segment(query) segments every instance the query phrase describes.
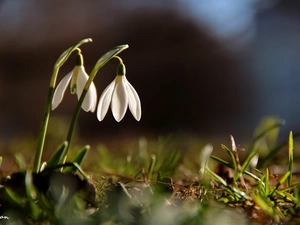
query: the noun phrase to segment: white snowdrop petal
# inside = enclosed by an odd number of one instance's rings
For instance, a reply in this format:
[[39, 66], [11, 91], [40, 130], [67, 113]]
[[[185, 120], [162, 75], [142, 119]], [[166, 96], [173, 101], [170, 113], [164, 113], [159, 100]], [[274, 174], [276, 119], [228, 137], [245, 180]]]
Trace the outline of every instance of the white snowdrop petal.
[[89, 89], [87, 93], [83, 102], [82, 107], [84, 110], [88, 112], [89, 111], [94, 112], [97, 104], [97, 93], [96, 88], [93, 82], [90, 85]]
[[97, 91], [94, 83], [92, 82], [90, 86], [89, 90], [87, 94], [91, 96], [91, 106], [90, 111], [93, 112], [95, 111], [97, 104]]
[[136, 91], [132, 85], [127, 81], [127, 88], [129, 104], [129, 108], [132, 114], [137, 121], [139, 121], [141, 118], [141, 104], [140, 99]]
[[[82, 104], [82, 109], [86, 111], [86, 112], [91, 111], [92, 111], [93, 108], [95, 108], [96, 101], [95, 98], [97, 98], [96, 88], [95, 88], [93, 83], [92, 82], [87, 93]], [[82, 66], [80, 66], [78, 73], [77, 81], [76, 82], [76, 87], [77, 89], [76, 92], [79, 100], [82, 93], [87, 81], [89, 77], [86, 73], [84, 67]]]
[[116, 79], [116, 83], [112, 98], [111, 106], [113, 115], [115, 119], [117, 122], [121, 121], [125, 114], [128, 107], [128, 100], [127, 87], [126, 78], [123, 76], [117, 76]]
[[67, 74], [60, 82], [57, 87], [54, 93], [52, 100], [52, 110], [54, 110], [61, 102], [64, 96], [66, 90], [71, 79], [73, 74], [73, 70]]
[[79, 71], [81, 71], [81, 66], [75, 66], [73, 70], [73, 73], [70, 85], [70, 90], [71, 94], [75, 94], [77, 90], [77, 82]]
[[99, 99], [99, 101], [97, 111], [97, 117], [99, 121], [102, 121], [107, 113], [109, 106], [111, 102], [112, 95], [115, 85], [115, 79], [114, 81], [110, 83], [102, 93]]

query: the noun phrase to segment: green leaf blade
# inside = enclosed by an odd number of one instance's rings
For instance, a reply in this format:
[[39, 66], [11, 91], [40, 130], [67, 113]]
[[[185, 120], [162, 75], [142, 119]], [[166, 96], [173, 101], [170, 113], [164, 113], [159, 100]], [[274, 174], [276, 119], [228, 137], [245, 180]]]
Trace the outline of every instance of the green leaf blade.
[[99, 60], [97, 62], [94, 68], [97, 71], [101, 68], [109, 61], [115, 56], [119, 54], [121, 52], [130, 47], [126, 44], [122, 45], [120, 45], [113, 48], [101, 56]]
[[58, 148], [50, 158], [48, 161], [46, 166], [45, 169], [48, 169], [57, 165], [61, 164], [63, 160], [68, 146], [68, 142], [66, 141], [65, 140], [59, 148]]
[[82, 40], [70, 47], [61, 54], [55, 64], [55, 68], [61, 67], [72, 53], [75, 49], [79, 48], [82, 44], [90, 42], [92, 42], [92, 39], [91, 38], [87, 38]]
[[[82, 150], [71, 160], [71, 163], [75, 163], [79, 165], [81, 165], [81, 164], [83, 161], [85, 157], [89, 151], [90, 150], [90, 146], [89, 145], [85, 145], [87, 146], [84, 146]], [[77, 170], [77, 168], [75, 167], [68, 167], [63, 171], [66, 172], [71, 172], [75, 173]]]
[[290, 173], [289, 177], [288, 178], [288, 184], [289, 188], [291, 186], [292, 178], [293, 163], [294, 159], [294, 148], [293, 139], [293, 135], [292, 130], [289, 135], [289, 149], [288, 147], [289, 155], [289, 161], [288, 170]]

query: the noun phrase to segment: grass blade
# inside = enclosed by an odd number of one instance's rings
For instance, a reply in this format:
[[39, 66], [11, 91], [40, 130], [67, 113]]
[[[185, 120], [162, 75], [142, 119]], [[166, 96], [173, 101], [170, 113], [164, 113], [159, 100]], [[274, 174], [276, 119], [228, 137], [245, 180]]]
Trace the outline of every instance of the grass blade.
[[199, 179], [201, 181], [205, 175], [205, 169], [208, 164], [208, 161], [213, 150], [213, 149], [212, 145], [208, 144], [204, 147], [204, 148], [201, 154], [200, 162]]
[[209, 157], [220, 163], [232, 169], [233, 169], [233, 165], [222, 159], [216, 156], [212, 155]]
[[238, 189], [233, 187], [233, 188], [229, 186], [225, 180], [214, 172], [210, 170], [208, 166], [205, 167], [207, 168], [205, 168], [208, 174], [215, 180], [223, 185], [226, 189], [228, 193], [231, 193], [229, 194], [233, 196], [232, 197], [240, 199], [241, 198], [249, 199], [249, 197], [242, 191]]
[[272, 218], [273, 218], [275, 213], [273, 207], [269, 205], [263, 197], [263, 196], [258, 195], [260, 194], [254, 194], [254, 192], [251, 196], [254, 201], [264, 212]]
[[9, 197], [11, 201], [12, 199], [12, 202], [18, 206], [24, 207], [25, 204], [22, 197], [17, 194], [13, 189], [9, 188], [5, 188], [6, 193]]
[[66, 141], [65, 140], [55, 153], [52, 155], [48, 161], [47, 166], [46, 165], [45, 169], [48, 169], [59, 164], [61, 164], [61, 163], [63, 159], [68, 146], [68, 142]]
[[[86, 155], [89, 151], [91, 146], [87, 145], [73, 158], [75, 159], [71, 160], [72, 163], [76, 163], [80, 166], [83, 161]], [[77, 168], [75, 167], [68, 167], [63, 171], [66, 172], [71, 172], [75, 173], [77, 170]]]
[[224, 150], [226, 150], [230, 157], [233, 163], [234, 174], [236, 174], [237, 170], [238, 172], [237, 166], [236, 159], [235, 161], [235, 156], [234, 156], [232, 151], [224, 145], [222, 143], [221, 146]]
[[[273, 148], [265, 158], [261, 159], [260, 160], [257, 166], [257, 168], [261, 168], [265, 166], [268, 162], [270, 160], [277, 154], [279, 150], [280, 150], [286, 146], [288, 145], [288, 141], [286, 141], [282, 143]], [[300, 132], [297, 133], [293, 135], [293, 139], [294, 139], [299, 136], [300, 136]]]
[[83, 171], [83, 170], [78, 163], [67, 162], [63, 164], [59, 164], [54, 166], [50, 168], [45, 169], [43, 172], [54, 170], [67, 167], [75, 167], [82, 176], [86, 179], [90, 179], [90, 176]]
[[[259, 130], [261, 129], [262, 131], [259, 131], [257, 135], [255, 135], [255, 136], [247, 151], [248, 154], [254, 150], [252, 149], [256, 149], [257, 147], [258, 142], [262, 140], [267, 134], [284, 125], [285, 123], [285, 121], [277, 118], [267, 118], [263, 121], [262, 121], [258, 128]], [[271, 126], [270, 124], [271, 122]]]
[[212, 171], [210, 170], [208, 166], [206, 166], [206, 170], [207, 172], [213, 179], [222, 184], [226, 187], [228, 187], [228, 185], [226, 181], [218, 175]]
[[26, 206], [30, 208], [30, 213], [32, 218], [36, 219], [40, 216], [41, 212], [41, 210], [39, 206], [35, 202], [37, 198], [37, 192], [33, 184], [32, 172], [29, 170], [26, 171], [25, 180], [25, 185], [26, 193], [28, 201], [28, 206]]
[[269, 170], [270, 169], [266, 168], [265, 181], [265, 194], [268, 195], [269, 193]]
[[290, 173], [289, 177], [288, 178], [288, 184], [289, 188], [291, 186], [292, 176], [293, 165], [294, 151], [293, 140], [293, 136], [292, 132], [290, 132], [289, 137], [289, 149], [288, 147], [289, 155], [289, 161], [288, 170]]
[[257, 147], [256, 149], [250, 152], [250, 153], [243, 164], [241, 168], [241, 173], [243, 173], [248, 166], [252, 159], [257, 153], [259, 149]]
[[284, 183], [290, 175], [290, 171], [288, 171], [280, 180], [276, 185], [272, 191], [269, 196], [272, 196], [274, 192], [278, 189], [278, 187]]
[[25, 160], [22, 154], [18, 153], [16, 153], [15, 156], [15, 160], [17, 164], [20, 171], [25, 171], [26, 169], [26, 165]]
[[151, 157], [150, 163], [148, 169], [148, 179], [151, 180], [153, 175], [154, 168], [157, 162], [157, 158], [155, 154], [152, 154]]
[[[212, 156], [209, 157], [220, 163], [232, 169], [233, 169], [233, 165], [228, 163], [228, 162], [217, 157], [212, 155]], [[260, 182], [261, 182], [261, 179], [252, 173], [249, 173], [251, 172], [245, 170], [244, 173], [246, 175], [253, 178], [254, 179]]]

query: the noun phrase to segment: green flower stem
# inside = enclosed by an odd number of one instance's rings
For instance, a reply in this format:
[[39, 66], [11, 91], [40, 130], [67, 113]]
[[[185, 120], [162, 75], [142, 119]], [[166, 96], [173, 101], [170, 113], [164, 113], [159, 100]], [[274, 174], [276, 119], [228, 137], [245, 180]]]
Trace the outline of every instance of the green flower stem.
[[71, 142], [75, 127], [81, 108], [82, 104], [91, 84], [96, 76], [98, 71], [111, 59], [115, 57], [119, 59], [119, 60], [122, 59], [116, 56], [116, 55], [120, 53], [122, 51], [128, 48], [128, 45], [121, 45], [115, 47], [103, 55], [97, 62], [91, 72], [89, 76], [89, 78], [85, 85], [84, 89], [80, 97], [75, 109], [71, 122], [67, 136], [66, 140], [69, 144], [67, 147], [64, 158], [64, 162], [66, 162], [68, 150]]
[[60, 55], [54, 66], [53, 72], [51, 78], [46, 104], [44, 112], [44, 116], [40, 132], [37, 146], [37, 150], [35, 156], [33, 168], [33, 173], [38, 173], [39, 171], [45, 140], [47, 130], [48, 126], [51, 109], [51, 105], [52, 99], [54, 94], [56, 81], [60, 67], [64, 64], [71, 54], [76, 50], [80, 52], [79, 46], [85, 43], [92, 42], [92, 39], [88, 38], [82, 40], [74, 45], [70, 47]]
[[[90, 85], [93, 81], [98, 71], [94, 68], [91, 73], [82, 93], [77, 104], [73, 115], [69, 129], [66, 140], [69, 143], [71, 143], [72, 138], [78, 118], [79, 114], [80, 113], [82, 104], [90, 86]], [[67, 147], [65, 154], [63, 163], [65, 163], [67, 158], [67, 155], [70, 144]]]
[[[50, 85], [47, 98], [46, 104], [44, 112], [44, 116], [41, 128], [39, 135], [38, 143], [34, 161], [33, 170], [34, 173], [38, 173], [40, 167], [43, 150], [45, 141], [46, 134], [48, 126], [49, 119], [51, 110], [51, 104], [53, 96], [55, 89], [54, 87]], [[59, 69], [60, 68], [55, 67], [53, 72], [52, 77], [57, 77], [57, 76]], [[51, 78], [51, 84], [53, 81], [52, 80]], [[55, 80], [54, 83], [55, 85]]]
[[121, 64], [123, 64], [123, 60], [118, 56], [116, 56], [112, 57], [118, 59]]

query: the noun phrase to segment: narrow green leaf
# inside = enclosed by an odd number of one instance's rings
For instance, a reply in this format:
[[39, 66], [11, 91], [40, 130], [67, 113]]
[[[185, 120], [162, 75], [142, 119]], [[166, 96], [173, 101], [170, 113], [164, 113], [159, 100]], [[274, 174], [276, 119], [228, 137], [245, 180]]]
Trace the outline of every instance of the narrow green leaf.
[[164, 176], [168, 176], [172, 177], [174, 174], [178, 165], [181, 154], [180, 151], [174, 150], [167, 156], [163, 154], [162, 156], [160, 153], [160, 159], [161, 160], [157, 161], [158, 169], [157, 171], [160, 171]]
[[293, 163], [294, 153], [293, 137], [292, 130], [289, 135], [289, 162], [288, 170], [290, 173], [289, 177], [288, 178], [288, 184], [289, 188], [291, 186], [292, 178]]
[[[88, 145], [86, 145], [71, 161], [72, 163], [76, 163], [80, 166], [83, 161], [85, 157], [89, 151], [90, 150], [90, 146]], [[66, 172], [71, 172], [75, 173], [77, 169], [76, 167], [68, 167], [63, 171]]]
[[269, 195], [270, 196], [272, 196], [274, 193], [278, 188], [278, 187], [284, 183], [290, 175], [290, 171], [288, 171], [280, 180], [273, 189]]
[[[220, 163], [232, 169], [233, 169], [233, 165], [228, 163], [228, 162], [224, 160], [212, 155], [212, 156], [209, 157]], [[251, 177], [256, 180], [259, 181], [261, 181], [261, 179], [252, 173], [251, 173], [248, 171], [244, 171], [244, 175], [245, 174], [250, 177]]]
[[59, 57], [55, 64], [55, 67], [60, 67], [65, 62], [75, 49], [79, 48], [82, 44], [90, 42], [92, 42], [92, 39], [91, 38], [88, 38], [84, 39], [73, 45], [63, 52]]
[[72, 163], [75, 168], [76, 166], [76, 168], [85, 179], [90, 179], [90, 176], [84, 172], [82, 168], [79, 166], [81, 165], [79, 165], [75, 162], [76, 163]]
[[68, 142], [66, 141], [65, 140], [62, 144], [54, 153], [50, 158], [48, 161], [46, 166], [45, 169], [48, 169], [55, 166], [59, 164], [63, 161], [64, 157], [66, 151], [68, 146]]
[[28, 202], [30, 208], [29, 212], [30, 212], [32, 218], [37, 219], [41, 213], [40, 205], [39, 207], [35, 202], [35, 201], [37, 198], [37, 192], [33, 184], [32, 177], [32, 172], [29, 170], [26, 171], [25, 181], [25, 185]]
[[205, 174], [205, 169], [208, 164], [209, 159], [211, 154], [213, 150], [213, 148], [211, 144], [207, 144], [202, 151], [200, 159], [200, 163], [199, 178], [200, 182], [202, 180]]
[[212, 155], [209, 157], [220, 163], [232, 169], [233, 169], [233, 165], [222, 159], [216, 156]]
[[97, 71], [101, 68], [111, 59], [115, 56], [119, 54], [122, 51], [128, 48], [129, 46], [126, 44], [122, 45], [120, 45], [113, 48], [100, 57], [100, 58], [97, 62], [94, 68]]
[[243, 173], [248, 166], [252, 159], [257, 153], [259, 149], [257, 148], [252, 151], [250, 153], [243, 164], [241, 168], [241, 171], [239, 172]]
[[228, 186], [227, 182], [222, 178], [218, 175], [212, 171], [210, 170], [208, 166], [206, 166], [206, 170], [209, 175], [218, 182], [222, 184], [226, 187]]
[[224, 150], [226, 150], [230, 157], [233, 163], [234, 174], [238, 174], [238, 170], [236, 161], [232, 151], [224, 145], [222, 143], [221, 146]]
[[9, 188], [5, 188], [5, 190], [7, 194], [13, 202], [14, 202], [18, 205], [23, 207], [24, 206], [24, 202], [22, 198], [18, 195], [11, 189]]
[[250, 200], [251, 198], [247, 195], [246, 194], [244, 191], [240, 190], [237, 188], [233, 187], [232, 189], [234, 192], [236, 197], [240, 198], [244, 198]]
[[288, 192], [284, 192], [285, 194], [286, 199], [297, 204], [299, 204], [299, 203], [298, 199], [293, 195], [295, 194], [291, 194]]
[[[271, 150], [270, 150], [269, 154], [265, 157], [260, 159], [259, 164], [258, 162], [257, 168], [261, 168], [265, 166], [279, 151], [280, 150], [286, 146], [288, 145], [288, 141], [284, 141], [284, 142], [278, 145]], [[299, 136], [300, 136], [300, 132], [298, 133], [297, 133], [293, 135], [293, 139], [294, 139]]]
[[258, 181], [261, 181], [261, 179], [257, 176], [254, 174], [248, 171], [244, 171], [244, 174]]
[[36, 189], [35, 188], [32, 182], [32, 173], [29, 169], [28, 171], [27, 169], [25, 177], [25, 182], [26, 192], [28, 199], [36, 199], [37, 197]]
[[[273, 147], [276, 141], [279, 132], [279, 128], [283, 125], [284, 125], [285, 121], [275, 117], [267, 117], [262, 120], [256, 129], [254, 135], [254, 137], [250, 145], [247, 150], [247, 155], [253, 155], [251, 154], [255, 149], [257, 150], [259, 149], [259, 145], [261, 141], [265, 140], [271, 142], [271, 147]], [[267, 156], [263, 157], [263, 152], [261, 152], [259, 161], [256, 167], [258, 169], [263, 168], [266, 163], [269, 160], [284, 146], [277, 145], [279, 146], [274, 147], [272, 151], [268, 149], [266, 149]], [[263, 151], [263, 149], [260, 150]]]
[[20, 171], [25, 171], [26, 169], [26, 165], [23, 155], [19, 153], [16, 153], [15, 155], [15, 159]]
[[71, 162], [76, 163], [80, 166], [83, 161], [85, 157], [89, 151], [90, 150], [90, 146], [88, 145], [86, 145], [74, 158], [75, 159], [71, 160]]
[[282, 185], [287, 179], [290, 175], [291, 172], [289, 170], [281, 179], [279, 182], [280, 185]]
[[84, 178], [88, 179], [90, 178], [89, 175], [86, 174], [80, 166], [81, 165], [79, 165], [75, 162], [76, 163], [69, 162], [67, 162], [63, 164], [59, 164], [54, 166], [50, 168], [46, 168], [43, 172], [54, 170], [62, 168], [71, 167], [75, 167]]
[[[267, 116], [269, 117], [264, 117], [256, 128], [254, 134], [254, 140], [252, 141], [255, 141], [263, 137], [267, 134], [271, 135], [272, 142], [275, 142], [277, 138], [279, 129], [276, 130], [276, 128], [280, 128], [279, 127], [284, 125], [286, 121], [277, 117], [271, 116]], [[273, 133], [270, 134], [271, 130]]]
[[[277, 129], [285, 124], [285, 121], [281, 119], [274, 117], [269, 117], [263, 119], [256, 129], [255, 134], [255, 136], [250, 145], [247, 151], [247, 153], [251, 152], [258, 147], [258, 142], [265, 138], [267, 134]], [[278, 132], [279, 131], [275, 132], [278, 133]], [[276, 135], [277, 137], [277, 134]]]
[[274, 211], [272, 207], [272, 206], [269, 205], [263, 198], [263, 197], [257, 194], [252, 194], [251, 196], [258, 206], [267, 214], [272, 217], [274, 216]]
[[225, 186], [227, 192], [233, 196], [235, 198], [242, 198], [249, 199], [249, 196], [246, 195], [245, 192], [242, 191], [236, 188], [235, 187], [231, 188], [224, 179], [211, 170], [210, 170], [208, 166], [206, 166], [206, 172], [215, 180]]
[[270, 169], [266, 168], [265, 181], [265, 194], [268, 195], [269, 193], [269, 170]]
[[150, 163], [148, 169], [148, 178], [150, 181], [153, 175], [154, 168], [157, 162], [157, 159], [155, 154], [154, 154], [150, 156], [152, 157], [151, 158]]

